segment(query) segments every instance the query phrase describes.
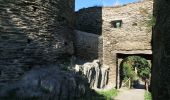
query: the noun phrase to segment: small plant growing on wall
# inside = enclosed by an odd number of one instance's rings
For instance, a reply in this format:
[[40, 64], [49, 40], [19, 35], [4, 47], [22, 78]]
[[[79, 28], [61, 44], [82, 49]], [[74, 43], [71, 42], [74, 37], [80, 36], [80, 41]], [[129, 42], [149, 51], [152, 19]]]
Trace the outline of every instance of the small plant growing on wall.
[[150, 15], [149, 18], [150, 19], [146, 21], [146, 23], [147, 31], [150, 32], [152, 31], [152, 27], [154, 27], [156, 23], [156, 18], [155, 17]]

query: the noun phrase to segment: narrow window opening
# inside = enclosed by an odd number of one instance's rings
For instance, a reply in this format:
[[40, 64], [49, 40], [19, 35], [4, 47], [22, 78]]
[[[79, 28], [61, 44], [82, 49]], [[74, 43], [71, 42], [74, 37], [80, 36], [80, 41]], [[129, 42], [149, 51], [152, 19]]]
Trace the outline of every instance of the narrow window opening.
[[116, 20], [109, 22], [111, 23], [111, 27], [117, 28], [121, 28], [122, 26], [122, 20]]

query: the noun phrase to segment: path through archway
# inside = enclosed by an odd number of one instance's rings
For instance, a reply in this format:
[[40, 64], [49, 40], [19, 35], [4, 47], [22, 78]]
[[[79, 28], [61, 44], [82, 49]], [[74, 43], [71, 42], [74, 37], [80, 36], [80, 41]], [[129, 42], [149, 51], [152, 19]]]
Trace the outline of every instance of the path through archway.
[[150, 76], [151, 69], [151, 65], [144, 57], [133, 55], [129, 56], [128, 56], [121, 61], [119, 71], [119, 80], [120, 78], [119, 84], [119, 88], [123, 86], [130, 87], [128, 88], [133, 88], [144, 89], [146, 87], [147, 91], [148, 90], [149, 82], [150, 84], [150, 80], [151, 74]]

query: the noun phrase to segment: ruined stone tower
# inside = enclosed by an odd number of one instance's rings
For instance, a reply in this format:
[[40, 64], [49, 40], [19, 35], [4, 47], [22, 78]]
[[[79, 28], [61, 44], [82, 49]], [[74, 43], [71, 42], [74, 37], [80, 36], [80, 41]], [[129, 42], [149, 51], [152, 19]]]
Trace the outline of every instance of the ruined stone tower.
[[[151, 39], [152, 36], [151, 27], [149, 31], [148, 28], [149, 29], [146, 24], [149, 19], [150, 21], [152, 17], [153, 7], [153, 1], [151, 0], [143, 0], [145, 1], [133, 3], [125, 5], [112, 7], [102, 7], [98, 6], [87, 8], [82, 9], [77, 12], [76, 15], [76, 29], [81, 31], [85, 31], [87, 35], [84, 33], [81, 34], [85, 37], [84, 38], [80, 40], [81, 39], [78, 40], [76, 49], [78, 52], [76, 51], [77, 55], [83, 57], [87, 57], [88, 53], [89, 53], [90, 58], [96, 59], [98, 58], [104, 67], [105, 66], [109, 67], [108, 78], [108, 82], [109, 86], [115, 87], [119, 82], [118, 83], [119, 77], [119, 65], [122, 60], [123, 59], [128, 56], [133, 55], [137, 55], [144, 56], [148, 61], [152, 60]], [[97, 35], [96, 41], [95, 39], [94, 39], [89, 38], [89, 34]], [[81, 32], [77, 31], [77, 37], [79, 37], [81, 33]], [[86, 51], [86, 54], [80, 52], [82, 51]], [[89, 40], [87, 44], [87, 41], [84, 40]], [[93, 55], [98, 55], [94, 57]], [[95, 53], [96, 54], [91, 54], [91, 53]], [[90, 36], [92, 37], [94, 38], [94, 36]], [[98, 46], [95, 45], [98, 44]]]
[[67, 55], [72, 55], [74, 51], [73, 50], [73, 45], [72, 41], [73, 37], [73, 33], [74, 11], [74, 0], [1, 0], [0, 3], [0, 82], [5, 82], [17, 80], [28, 70], [35, 66], [40, 65], [51, 63], [55, 63], [60, 58]]

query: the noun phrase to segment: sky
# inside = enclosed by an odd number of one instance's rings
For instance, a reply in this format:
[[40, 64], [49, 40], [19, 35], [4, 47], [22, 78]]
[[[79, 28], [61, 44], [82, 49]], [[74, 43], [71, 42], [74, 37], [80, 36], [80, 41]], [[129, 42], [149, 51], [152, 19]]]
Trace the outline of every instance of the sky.
[[112, 6], [116, 4], [116, 5], [119, 4], [125, 4], [138, 1], [140, 0], [74, 0], [76, 1], [75, 4], [75, 9], [76, 11], [82, 8], [85, 8], [93, 6]]

